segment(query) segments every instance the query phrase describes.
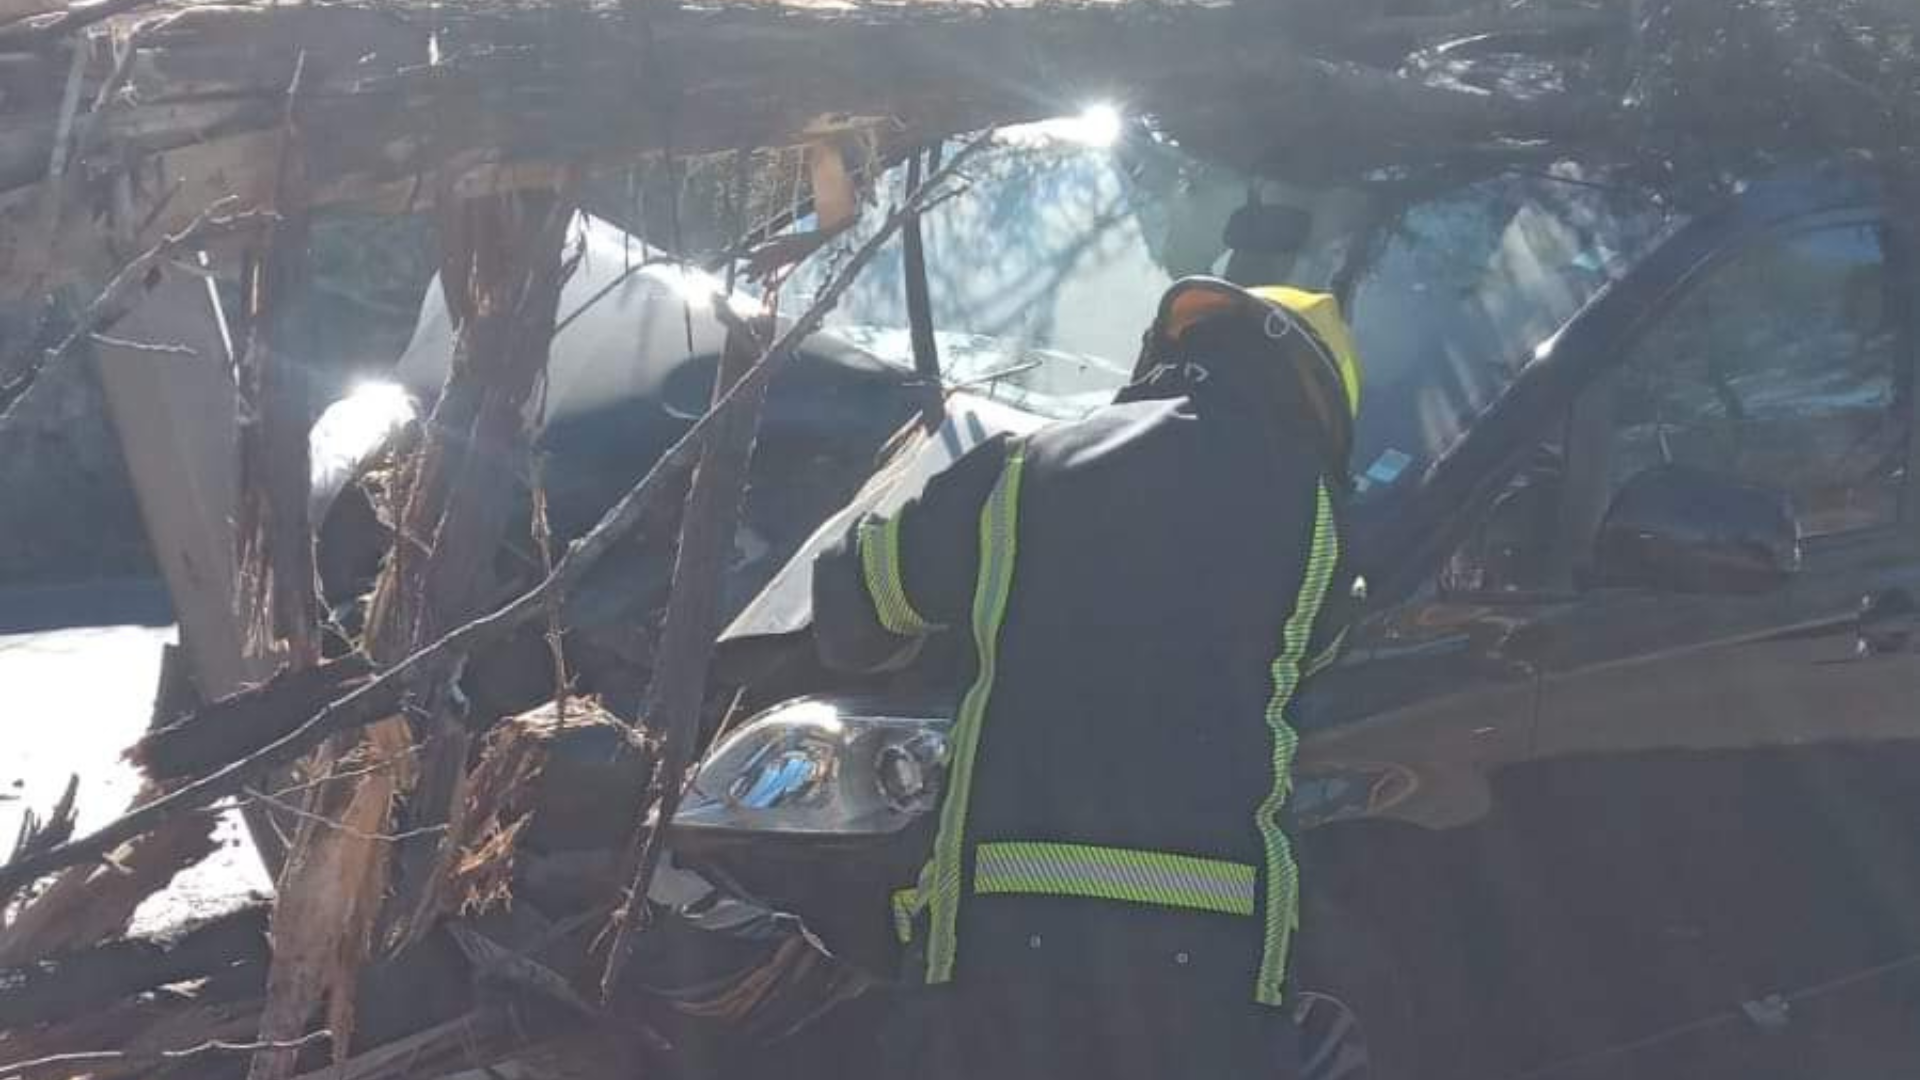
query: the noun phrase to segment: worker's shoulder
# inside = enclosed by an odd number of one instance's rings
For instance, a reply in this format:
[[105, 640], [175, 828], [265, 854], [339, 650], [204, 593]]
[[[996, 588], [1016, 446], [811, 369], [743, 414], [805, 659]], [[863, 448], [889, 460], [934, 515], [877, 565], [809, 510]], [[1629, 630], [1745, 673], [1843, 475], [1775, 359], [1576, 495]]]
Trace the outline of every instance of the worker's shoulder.
[[1185, 407], [1184, 399], [1162, 399], [1118, 403], [1097, 409], [1079, 419], [1050, 425], [1028, 436], [1026, 458], [1035, 463], [1082, 468], [1099, 468], [1144, 456], [1176, 452], [1180, 447], [1193, 444], [1200, 435], [1195, 415]]

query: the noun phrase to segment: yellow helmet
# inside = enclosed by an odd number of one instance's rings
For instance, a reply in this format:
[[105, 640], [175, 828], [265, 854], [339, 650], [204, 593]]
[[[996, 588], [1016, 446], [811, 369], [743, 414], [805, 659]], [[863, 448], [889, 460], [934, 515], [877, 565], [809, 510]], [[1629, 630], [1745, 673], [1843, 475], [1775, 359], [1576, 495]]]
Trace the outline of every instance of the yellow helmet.
[[1350, 329], [1341, 312], [1337, 298], [1330, 294], [1308, 291], [1286, 286], [1266, 286], [1249, 290], [1253, 295], [1277, 304], [1305, 321], [1318, 336], [1328, 352], [1341, 380], [1350, 414], [1357, 417], [1360, 406], [1363, 381], [1361, 367]]

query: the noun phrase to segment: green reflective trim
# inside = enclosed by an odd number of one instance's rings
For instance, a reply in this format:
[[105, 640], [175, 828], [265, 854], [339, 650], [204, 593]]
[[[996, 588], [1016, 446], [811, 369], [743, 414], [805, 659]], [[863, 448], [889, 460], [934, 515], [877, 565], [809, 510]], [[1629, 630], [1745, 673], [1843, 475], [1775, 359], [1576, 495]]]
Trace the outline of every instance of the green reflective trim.
[[1122, 901], [1245, 916], [1255, 914], [1256, 869], [1250, 865], [1166, 853], [1060, 843], [1002, 842], [980, 844], [976, 850], [973, 889], [976, 894], [1018, 894], [1065, 896]]
[[1267, 899], [1264, 917], [1264, 946], [1255, 997], [1261, 1004], [1280, 1005], [1292, 932], [1298, 927], [1300, 893], [1298, 871], [1289, 841], [1279, 822], [1291, 785], [1291, 771], [1299, 741], [1285, 714], [1302, 678], [1302, 661], [1340, 554], [1329, 491], [1322, 483], [1317, 490], [1312, 546], [1294, 608], [1283, 629], [1281, 649], [1272, 666], [1273, 693], [1265, 714], [1271, 736], [1273, 787], [1256, 812], [1256, 825], [1262, 837], [1266, 863]]
[[920, 899], [920, 894], [918, 888], [908, 888], [893, 892], [890, 897], [893, 922], [896, 936], [902, 945], [911, 944], [914, 930], [914, 922], [923, 906]]
[[874, 605], [878, 621], [888, 632], [905, 637], [921, 637], [935, 629], [913, 606], [907, 596], [901, 571], [899, 518], [879, 519], [869, 517], [858, 526], [858, 544], [866, 587]]
[[1014, 449], [982, 511], [980, 522], [979, 569], [971, 616], [979, 671], [963, 700], [951, 736], [952, 758], [933, 856], [922, 873], [920, 891], [930, 913], [926, 981], [933, 984], [951, 981], [955, 962], [966, 822], [972, 777], [981, 729], [996, 674], [998, 638], [1010, 591], [1015, 562], [1018, 501], [1024, 459], [1021, 450]]

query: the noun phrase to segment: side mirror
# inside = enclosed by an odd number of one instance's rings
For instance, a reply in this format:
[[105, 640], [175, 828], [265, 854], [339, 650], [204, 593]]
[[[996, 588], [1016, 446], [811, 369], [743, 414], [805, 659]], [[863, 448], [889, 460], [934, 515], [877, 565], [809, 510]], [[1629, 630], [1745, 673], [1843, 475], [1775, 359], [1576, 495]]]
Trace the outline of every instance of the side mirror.
[[1444, 595], [1485, 603], [1505, 597], [1528, 602], [1553, 586], [1549, 552], [1563, 489], [1557, 459], [1536, 471], [1525, 473], [1494, 499], [1489, 509], [1442, 570], [1438, 583]]
[[1601, 525], [1596, 546], [1595, 573], [1600, 585], [1646, 587], [1679, 592], [1740, 594], [1762, 592], [1782, 584], [1800, 567], [1799, 531], [1787, 495], [1687, 467], [1664, 464], [1635, 475], [1617, 494]]

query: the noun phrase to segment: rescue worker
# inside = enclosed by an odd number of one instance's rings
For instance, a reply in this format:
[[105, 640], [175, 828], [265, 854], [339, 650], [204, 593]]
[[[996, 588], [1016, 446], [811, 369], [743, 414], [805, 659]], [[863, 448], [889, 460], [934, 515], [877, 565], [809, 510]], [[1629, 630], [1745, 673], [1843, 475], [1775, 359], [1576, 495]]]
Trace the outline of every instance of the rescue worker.
[[1244, 289], [1212, 278], [1179, 281], [1164, 296], [1129, 387], [1085, 419], [978, 445], [888, 520], [868, 515], [818, 558], [814, 579], [815, 631], [823, 661], [841, 670], [876, 671], [903, 663], [937, 630], [971, 634], [974, 675], [950, 736], [948, 774], [932, 857], [916, 884], [894, 898], [921, 979], [889, 1074], [965, 1078], [1271, 1078], [1292, 1075], [1297, 1036], [1282, 1005], [1290, 939], [1298, 921], [1299, 873], [1280, 819], [1297, 742], [1287, 711], [1301, 684], [1334, 651], [1345, 584], [1338, 523], [1361, 377], [1333, 297], [1285, 288]]

